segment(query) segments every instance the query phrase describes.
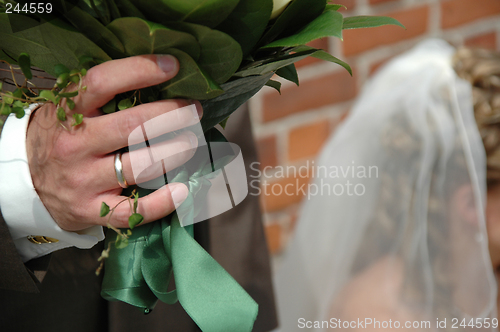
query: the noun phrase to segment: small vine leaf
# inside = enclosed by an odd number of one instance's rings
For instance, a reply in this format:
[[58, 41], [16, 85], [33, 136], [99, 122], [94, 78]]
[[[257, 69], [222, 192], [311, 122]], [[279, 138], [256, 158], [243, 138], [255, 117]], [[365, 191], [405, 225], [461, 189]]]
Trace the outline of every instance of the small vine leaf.
[[120, 249], [124, 248], [128, 246], [128, 239], [119, 234], [117, 234], [117, 237], [115, 243], [115, 247], [118, 249]]
[[54, 72], [57, 77], [64, 73], [68, 73], [68, 75], [70, 71], [65, 65], [61, 64], [57, 64], [54, 68]]
[[69, 73], [61, 73], [63, 74], [59, 75], [56, 81], [56, 85], [57, 84], [59, 88], [65, 88], [69, 80]]
[[80, 77], [77, 75], [71, 76], [70, 74], [70, 81], [76, 84], [78, 84], [80, 81]]
[[84, 68], [82, 68], [80, 72], [81, 75], [84, 76], [87, 74], [87, 70]]
[[122, 100], [118, 103], [118, 109], [120, 110], [124, 110], [132, 107], [133, 106], [131, 100], [127, 98]]
[[143, 218], [144, 219], [142, 215], [138, 213], [133, 213], [129, 218], [129, 225], [130, 229], [134, 229], [134, 227], [143, 222]]
[[69, 109], [72, 110], [75, 108], [75, 104], [74, 101], [68, 98], [66, 99], [66, 103]]
[[[92, 57], [88, 56], [84, 56], [86, 55], [79, 57], [79, 65], [82, 66], [90, 62], [94, 61], [94, 59]], [[82, 75], [84, 75], [83, 73]]]
[[4, 102], [9, 105], [13, 103], [14, 101], [14, 99], [10, 96], [13, 96], [13, 93], [9, 91], [2, 97], [3, 101]]
[[114, 98], [111, 100], [106, 104], [102, 107], [102, 111], [107, 114], [112, 113], [114, 113], [116, 110], [116, 101]]
[[79, 92], [77, 91], [73, 91], [71, 92], [63, 92], [59, 93], [58, 97], [59, 96], [66, 98], [69, 98], [77, 96]]
[[25, 113], [25, 112], [24, 108], [20, 107], [15, 107], [12, 109], [15, 114], [16, 118], [20, 119], [20, 118], [24, 117]]
[[100, 213], [100, 217], [105, 217], [110, 211], [110, 207], [104, 202], [102, 202], [101, 205]]
[[60, 106], [57, 110], [57, 116], [58, 120], [62, 122], [65, 121], [66, 121], [66, 114], [63, 108], [61, 107]]
[[6, 105], [8, 104], [4, 102], [0, 107], [0, 115], [9, 115], [11, 113], [11, 109], [9, 105]]
[[131, 236], [132, 235], [132, 231], [129, 229], [127, 229], [127, 234], [126, 232], [127, 236]]
[[21, 53], [18, 59], [18, 65], [20, 66], [21, 70], [26, 78], [28, 79], [32, 79], [33, 76], [31, 70], [31, 63], [30, 56], [26, 53]]
[[72, 115], [72, 116], [74, 120], [73, 124], [72, 125], [72, 126], [76, 126], [80, 125], [83, 121], [83, 114], [76, 113]]
[[45, 90], [41, 91], [39, 96], [47, 100], [53, 102], [51, 103], [57, 104], [56, 98], [53, 92], [49, 90]]
[[23, 97], [23, 93], [22, 89], [17, 89], [13, 92], [13, 96], [16, 98], [22, 99], [21, 98]]

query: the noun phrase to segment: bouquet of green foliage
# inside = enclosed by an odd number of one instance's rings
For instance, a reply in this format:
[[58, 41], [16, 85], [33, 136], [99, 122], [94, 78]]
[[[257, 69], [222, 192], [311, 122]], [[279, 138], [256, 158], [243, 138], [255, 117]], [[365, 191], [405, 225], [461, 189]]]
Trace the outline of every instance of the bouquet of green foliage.
[[[392, 18], [361, 16], [344, 18], [339, 11], [342, 5], [328, 4], [326, 0], [207, 0], [54, 0], [47, 4], [22, 1], [0, 0], [0, 61], [9, 64], [16, 91], [6, 92], [0, 89], [0, 115], [14, 113], [19, 117], [24, 116], [24, 108], [30, 103], [52, 102], [56, 105], [57, 117], [62, 121], [66, 121], [66, 111], [61, 105], [74, 109], [73, 97], [84, 91], [81, 79], [89, 68], [109, 60], [144, 54], [172, 54], [180, 61], [180, 71], [174, 78], [160, 85], [118, 95], [103, 108], [105, 114], [128, 108], [137, 104], [172, 98], [188, 98], [202, 101], [204, 113], [201, 123], [208, 141], [223, 141], [223, 136], [213, 127], [220, 123], [223, 127], [231, 114], [265, 85], [280, 89], [280, 83], [271, 79], [274, 74], [298, 84], [298, 78], [294, 63], [309, 56], [336, 63], [352, 73], [349, 65], [326, 52], [306, 45], [315, 39], [333, 36], [342, 39], [342, 30], [401, 24]], [[251, 331], [257, 312], [257, 305], [231, 277], [192, 239], [192, 227], [181, 227], [175, 214], [163, 220], [135, 229], [134, 233], [118, 231], [115, 246], [123, 249], [109, 256], [109, 248], [102, 254], [107, 260], [102, 294], [107, 299], [124, 301], [147, 310], [152, 309], [158, 299], [168, 303], [179, 301], [203, 331]], [[31, 66], [38, 67], [58, 79], [52, 89], [39, 89], [30, 82], [33, 76]], [[140, 214], [132, 213], [130, 221], [131, 229], [142, 220]], [[173, 272], [178, 289], [166, 291]], [[83, 120], [82, 114], [73, 114], [73, 126], [79, 126]], [[14, 73], [21, 71], [25, 77], [23, 84], [16, 82]], [[109, 214], [111, 209], [103, 203], [101, 216]], [[131, 199], [137, 200], [138, 192], [131, 192]], [[72, 84], [79, 84], [78, 89], [67, 89]]]

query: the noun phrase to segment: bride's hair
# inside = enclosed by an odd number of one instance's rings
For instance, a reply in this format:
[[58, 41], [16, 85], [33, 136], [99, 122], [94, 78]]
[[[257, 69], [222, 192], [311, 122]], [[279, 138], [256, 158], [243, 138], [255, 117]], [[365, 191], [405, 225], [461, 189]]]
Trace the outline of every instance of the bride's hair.
[[500, 53], [488, 50], [463, 48], [456, 53], [454, 59], [454, 68], [458, 75], [472, 84], [473, 88], [474, 113], [476, 121], [487, 155], [487, 180], [489, 186], [500, 180]]

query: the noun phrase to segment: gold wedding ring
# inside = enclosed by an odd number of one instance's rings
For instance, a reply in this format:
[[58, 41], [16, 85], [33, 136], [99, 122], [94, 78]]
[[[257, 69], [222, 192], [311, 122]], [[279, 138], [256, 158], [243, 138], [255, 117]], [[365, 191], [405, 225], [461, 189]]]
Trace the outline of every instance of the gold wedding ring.
[[121, 188], [127, 188], [128, 186], [127, 182], [123, 174], [123, 167], [121, 159], [122, 152], [117, 152], [115, 155], [114, 161], [115, 173], [117, 178], [118, 184], [119, 184]]

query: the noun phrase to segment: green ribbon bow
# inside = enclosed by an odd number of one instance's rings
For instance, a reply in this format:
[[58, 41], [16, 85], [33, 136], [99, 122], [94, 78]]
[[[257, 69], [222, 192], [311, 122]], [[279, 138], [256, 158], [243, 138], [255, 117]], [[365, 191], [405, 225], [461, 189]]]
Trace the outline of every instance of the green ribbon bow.
[[[258, 312], [258, 305], [232, 277], [203, 248], [193, 237], [193, 225], [181, 227], [177, 213], [155, 222], [135, 228], [127, 246], [119, 250], [113, 250], [106, 262], [101, 294], [107, 300], [114, 301], [119, 300], [144, 309], [146, 313], [153, 309], [158, 299], [168, 304], [172, 304], [178, 301], [203, 332], [240, 332], [251, 331]], [[196, 212], [193, 208], [193, 196], [206, 194], [210, 185], [206, 175], [212, 174], [227, 163], [228, 158], [222, 158], [213, 164], [201, 165], [198, 171], [189, 177], [186, 170], [180, 170], [172, 182], [180, 182], [187, 183], [190, 192], [187, 198], [179, 208], [190, 209], [188, 216], [192, 221]], [[176, 289], [169, 292], [168, 288], [172, 273], [175, 278]]]

